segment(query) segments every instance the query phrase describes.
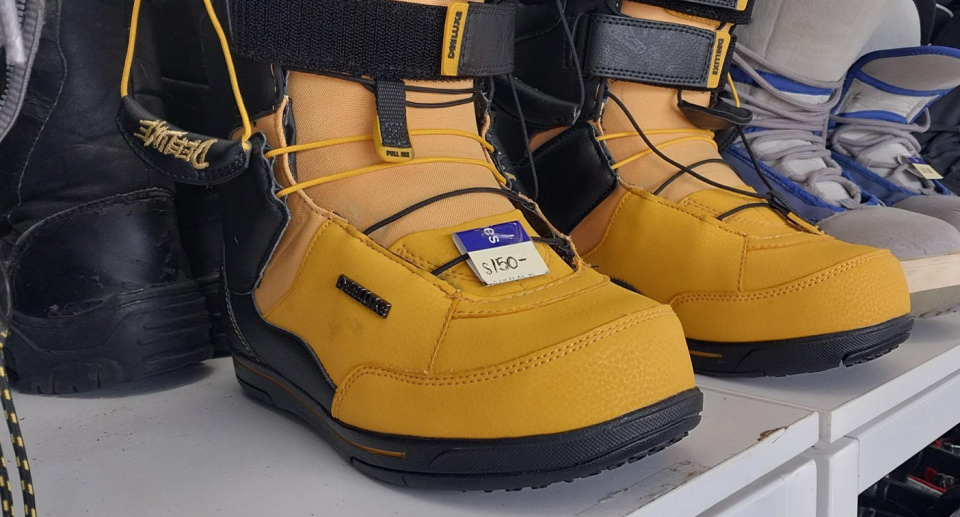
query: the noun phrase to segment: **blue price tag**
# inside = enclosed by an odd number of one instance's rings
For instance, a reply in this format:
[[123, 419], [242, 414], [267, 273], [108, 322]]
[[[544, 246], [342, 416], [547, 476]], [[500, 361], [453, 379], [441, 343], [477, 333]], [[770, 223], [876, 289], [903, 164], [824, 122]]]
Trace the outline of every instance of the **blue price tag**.
[[516, 221], [458, 232], [453, 236], [462, 254], [530, 241], [529, 237], [520, 223]]
[[468, 264], [479, 279], [486, 285], [493, 285], [548, 274], [549, 269], [522, 225], [517, 220], [455, 233], [453, 239], [458, 249], [469, 256]]

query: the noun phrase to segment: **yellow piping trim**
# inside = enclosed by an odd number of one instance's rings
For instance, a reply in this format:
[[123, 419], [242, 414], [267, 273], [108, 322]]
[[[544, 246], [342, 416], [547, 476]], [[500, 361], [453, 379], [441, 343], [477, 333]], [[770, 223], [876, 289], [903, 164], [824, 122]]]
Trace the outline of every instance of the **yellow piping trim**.
[[720, 354], [711, 353], [695, 351], [689, 351], [689, 354], [693, 356], [709, 358], [721, 358], [724, 357]]
[[482, 166], [490, 170], [501, 184], [505, 184], [506, 180], [494, 166], [488, 162], [474, 159], [441, 157], [432, 157], [428, 158], [419, 158], [404, 162], [384, 163], [355, 169], [300, 183], [284, 189], [277, 193], [278, 198], [284, 197], [292, 193], [308, 188], [368, 173], [390, 168], [408, 165], [434, 163], [457, 163]]

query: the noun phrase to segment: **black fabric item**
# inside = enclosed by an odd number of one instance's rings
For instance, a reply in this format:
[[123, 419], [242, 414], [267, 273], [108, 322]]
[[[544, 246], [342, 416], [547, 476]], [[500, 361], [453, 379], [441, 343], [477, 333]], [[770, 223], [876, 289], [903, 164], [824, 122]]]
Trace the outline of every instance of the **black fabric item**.
[[182, 130], [148, 111], [128, 95], [122, 99], [117, 118], [119, 133], [137, 156], [157, 172], [173, 181], [197, 185], [211, 185], [228, 181], [245, 170], [250, 156], [240, 141], [232, 139], [219, 139]]
[[153, 235], [178, 235], [173, 194], [163, 189], [148, 189], [142, 191], [113, 196], [79, 206], [44, 220], [22, 236], [7, 256], [14, 305], [19, 313], [40, 317], [54, 317], [80, 312], [116, 294], [159, 285], [172, 284], [188, 280], [189, 267], [178, 238], [160, 239], [137, 246], [136, 242]]
[[[441, 79], [441, 57], [449, 48], [444, 39], [444, 29], [447, 11], [444, 7], [383, 0], [318, 1], [314, 0], [232, 0], [230, 4], [231, 40], [237, 54], [258, 61], [310, 72], [335, 72], [367, 75], [379, 79]], [[507, 73], [513, 69], [513, 50], [514, 4], [471, 4], [465, 21], [459, 70], [462, 76], [486, 76]]]
[[252, 293], [259, 283], [263, 271], [289, 219], [289, 213], [284, 202], [275, 196], [279, 189], [273, 175], [272, 161], [262, 157], [266, 146], [265, 137], [260, 133], [255, 133], [250, 141], [252, 149], [249, 167], [245, 172], [234, 179], [217, 187], [220, 203], [224, 245], [224, 272], [229, 281], [231, 291], [240, 294]]
[[678, 107], [687, 119], [699, 128], [714, 131], [721, 131], [748, 124], [753, 118], [752, 112], [746, 108], [738, 107], [722, 99], [718, 99], [716, 103], [710, 107], [701, 106], [682, 100], [678, 103]]
[[[220, 42], [202, 2], [190, 1], [199, 24], [200, 40], [209, 86], [210, 96], [205, 108], [206, 124], [199, 127], [182, 125], [195, 131], [201, 131], [205, 134], [221, 138], [230, 138], [233, 131], [241, 126], [241, 120], [230, 82]], [[259, 62], [234, 54], [233, 59], [235, 69], [240, 82], [245, 105], [252, 120], [256, 120], [265, 115], [276, 112], [285, 94], [283, 85], [284, 73], [280, 68], [268, 63]], [[214, 0], [213, 4], [219, 20], [225, 23], [228, 19], [228, 2], [233, 0]]]
[[[537, 201], [543, 213], [560, 232], [568, 234], [594, 209], [616, 189], [619, 181], [617, 174], [610, 166], [611, 159], [602, 146], [596, 139], [594, 127], [584, 120], [571, 127], [536, 150], [533, 154], [534, 163], [539, 174], [539, 196]], [[517, 175], [525, 185], [532, 185], [531, 171], [528, 164], [520, 162], [517, 167]]]
[[228, 338], [234, 354], [255, 362], [263, 367], [281, 373], [327, 410], [331, 407], [336, 388], [313, 351], [303, 340], [293, 334], [272, 325], [263, 319], [252, 294], [237, 294], [231, 291], [231, 284], [226, 284], [228, 318], [236, 324], [228, 327]]
[[404, 82], [395, 80], [377, 80], [374, 87], [379, 128], [382, 145], [386, 147], [409, 149], [411, 145], [406, 118], [406, 96]]
[[736, 0], [628, 0], [656, 6], [699, 17], [735, 24], [745, 24], [750, 22], [751, 15], [754, 2], [750, 0], [743, 11], [738, 11], [734, 8], [738, 5]]
[[720, 75], [728, 48], [719, 48], [714, 53], [714, 47], [717, 41], [717, 33], [685, 25], [631, 18], [622, 16], [597, 14], [590, 17], [583, 28], [580, 38], [583, 71], [585, 75], [691, 89], [707, 90], [709, 77]]
[[937, 4], [937, 0], [914, 0], [919, 13], [921, 29], [921, 45], [930, 45], [936, 21]]
[[[960, 193], [960, 87], [952, 91], [933, 104], [929, 109], [931, 125], [927, 132], [916, 135], [922, 146], [922, 154], [926, 161], [945, 177], [944, 183], [955, 193]], [[960, 48], [960, 16], [955, 16], [945, 24], [941, 30], [933, 35], [931, 43], [936, 45]]]
[[[550, 129], [555, 127], [572, 125], [576, 120], [578, 107], [576, 103], [564, 100], [545, 93], [514, 78], [514, 85], [516, 89], [525, 122], [530, 129]], [[496, 92], [509, 95], [510, 87], [507, 78], [501, 77], [494, 78]], [[519, 120], [516, 103], [506, 102], [499, 106], [500, 110]]]
[[[115, 119], [131, 9], [131, 1], [105, 0], [71, 1], [47, 0], [44, 26], [24, 106], [9, 135], [0, 144], [0, 234], [21, 234], [44, 218], [101, 198], [156, 187], [173, 190], [173, 183], [154, 173], [131, 152], [117, 131]], [[150, 7], [148, 3], [143, 6], [140, 18], [141, 30], [137, 44], [130, 89], [140, 103], [157, 115], [164, 115], [159, 68], [157, 64]]]
[[[477, 77], [502, 75], [512, 71], [514, 66], [514, 44], [516, 16], [514, 4], [471, 4], [464, 31], [460, 62], [458, 70], [460, 75]], [[473, 10], [482, 5], [486, 8], [479, 11]]]

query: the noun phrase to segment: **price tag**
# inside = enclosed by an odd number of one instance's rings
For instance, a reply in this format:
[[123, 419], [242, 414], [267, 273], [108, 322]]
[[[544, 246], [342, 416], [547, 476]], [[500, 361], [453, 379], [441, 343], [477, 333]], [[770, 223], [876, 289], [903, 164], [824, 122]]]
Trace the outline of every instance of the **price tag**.
[[930, 180], [939, 180], [944, 178], [935, 168], [928, 164], [922, 157], [917, 156], [899, 157], [900, 163], [910, 165], [911, 172], [922, 178]]
[[453, 238], [458, 249], [469, 256], [468, 264], [479, 279], [486, 285], [493, 285], [548, 274], [549, 270], [527, 233], [518, 221], [505, 223], [454, 233]]

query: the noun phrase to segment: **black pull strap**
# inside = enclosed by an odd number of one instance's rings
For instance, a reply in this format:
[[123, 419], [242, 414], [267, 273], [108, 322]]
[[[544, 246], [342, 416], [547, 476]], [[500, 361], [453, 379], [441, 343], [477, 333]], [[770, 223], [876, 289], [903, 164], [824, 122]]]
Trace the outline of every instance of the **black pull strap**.
[[377, 122], [374, 133], [376, 151], [381, 159], [388, 162], [398, 162], [412, 160], [414, 156], [407, 123], [405, 86], [403, 82], [398, 80], [381, 80], [376, 81], [374, 86], [377, 114]]

